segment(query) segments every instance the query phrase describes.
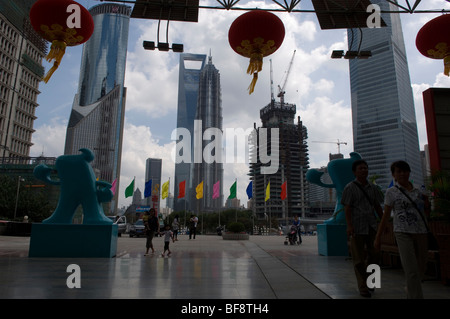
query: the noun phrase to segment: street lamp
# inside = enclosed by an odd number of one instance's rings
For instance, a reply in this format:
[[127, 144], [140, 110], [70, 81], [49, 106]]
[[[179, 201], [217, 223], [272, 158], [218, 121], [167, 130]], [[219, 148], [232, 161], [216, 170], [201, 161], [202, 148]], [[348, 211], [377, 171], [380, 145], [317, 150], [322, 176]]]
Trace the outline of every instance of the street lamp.
[[15, 207], [14, 214], [14, 220], [16, 217], [17, 208], [18, 204], [18, 200], [20, 187], [20, 182], [25, 180], [24, 179], [20, 177], [22, 176], [18, 176], [18, 181], [16, 197]]

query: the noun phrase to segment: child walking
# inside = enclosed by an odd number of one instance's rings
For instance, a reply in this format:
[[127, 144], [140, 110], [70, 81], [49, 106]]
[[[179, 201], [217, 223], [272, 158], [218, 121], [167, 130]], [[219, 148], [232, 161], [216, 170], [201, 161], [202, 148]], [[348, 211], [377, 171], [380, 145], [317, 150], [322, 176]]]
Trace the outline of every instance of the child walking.
[[164, 250], [161, 256], [164, 257], [167, 250], [168, 254], [169, 257], [171, 254], [169, 247], [170, 240], [172, 239], [173, 243], [175, 241], [174, 238], [173, 232], [170, 230], [170, 226], [169, 225], [165, 225], [165, 231], [163, 232], [164, 236]]

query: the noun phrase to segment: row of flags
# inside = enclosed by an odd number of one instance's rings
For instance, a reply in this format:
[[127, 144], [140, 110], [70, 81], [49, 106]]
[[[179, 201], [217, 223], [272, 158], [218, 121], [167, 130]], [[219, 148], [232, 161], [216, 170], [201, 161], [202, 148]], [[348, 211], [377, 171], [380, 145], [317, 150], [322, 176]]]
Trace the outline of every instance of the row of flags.
[[[169, 193], [170, 179], [162, 185], [161, 191], [162, 199], [167, 198]], [[185, 198], [186, 181], [179, 182], [178, 193], [178, 198]], [[152, 181], [151, 179], [145, 183], [144, 198], [151, 196], [152, 192]], [[220, 194], [220, 180], [213, 185], [213, 191], [212, 198], [214, 199], [219, 198]], [[204, 186], [203, 181], [196, 186], [196, 198], [199, 199], [203, 198], [203, 192]], [[235, 181], [230, 188], [230, 194], [227, 199], [231, 199], [236, 198], [237, 194], [237, 181]], [[125, 198], [132, 196], [134, 192], [134, 185], [135, 179], [134, 179], [125, 190]], [[281, 186], [281, 192], [280, 196], [281, 200], [287, 199], [287, 180]], [[246, 194], [250, 200], [253, 196], [253, 181], [250, 181], [246, 189]], [[265, 201], [270, 200], [270, 180], [266, 187], [265, 194]], [[114, 195], [115, 194], [116, 188], [116, 180], [114, 180], [112, 189]]]

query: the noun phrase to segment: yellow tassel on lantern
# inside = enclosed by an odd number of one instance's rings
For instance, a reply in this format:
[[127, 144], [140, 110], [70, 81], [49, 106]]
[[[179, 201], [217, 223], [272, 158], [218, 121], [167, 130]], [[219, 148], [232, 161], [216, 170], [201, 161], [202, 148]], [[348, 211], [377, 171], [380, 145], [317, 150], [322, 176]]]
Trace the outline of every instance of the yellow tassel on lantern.
[[450, 55], [445, 57], [444, 58], [444, 74], [447, 76], [449, 76], [450, 72]]
[[250, 57], [250, 62], [247, 70], [247, 74], [253, 74], [253, 78], [248, 88], [249, 92], [249, 94], [252, 94], [258, 78], [258, 72], [262, 71], [263, 61], [263, 54], [261, 53], [252, 53]]
[[253, 78], [248, 88], [249, 92], [249, 94], [252, 94], [258, 78], [258, 74], [256, 71], [253, 75]]
[[55, 60], [53, 65], [47, 73], [43, 78], [42, 80], [46, 83], [47, 83], [52, 75], [56, 70], [58, 68], [61, 61], [65, 53], [66, 46], [67, 46], [65, 42], [64, 41], [54, 40], [52, 43], [50, 51], [46, 57], [45, 59], [49, 62], [53, 60]]

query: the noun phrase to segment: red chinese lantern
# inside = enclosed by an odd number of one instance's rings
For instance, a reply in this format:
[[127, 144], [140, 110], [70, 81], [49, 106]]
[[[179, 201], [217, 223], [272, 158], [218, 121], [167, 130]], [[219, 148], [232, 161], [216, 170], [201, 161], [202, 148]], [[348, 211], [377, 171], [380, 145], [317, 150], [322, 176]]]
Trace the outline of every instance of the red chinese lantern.
[[65, 52], [66, 46], [75, 46], [83, 43], [87, 41], [93, 33], [94, 25], [93, 19], [88, 10], [76, 2], [71, 0], [38, 0], [32, 7], [30, 11], [30, 21], [35, 31], [46, 40], [52, 43], [50, 51], [46, 57], [47, 62], [54, 60], [53, 66], [43, 78], [44, 82], [47, 83], [51, 76], [58, 67]]
[[444, 59], [444, 74], [449, 76], [450, 72], [450, 15], [442, 15], [426, 23], [419, 31], [416, 38], [416, 46], [421, 54], [432, 59]]
[[263, 57], [267, 56], [275, 52], [281, 45], [284, 39], [285, 31], [282, 21], [275, 15], [267, 11], [256, 10], [252, 10], [240, 16], [234, 21], [230, 27], [228, 35], [230, 45], [234, 51], [241, 55], [250, 59], [250, 63], [247, 70], [247, 74], [253, 74], [253, 79], [248, 89], [250, 95], [253, 91], [258, 77], [258, 72], [262, 70], [263, 61]]

